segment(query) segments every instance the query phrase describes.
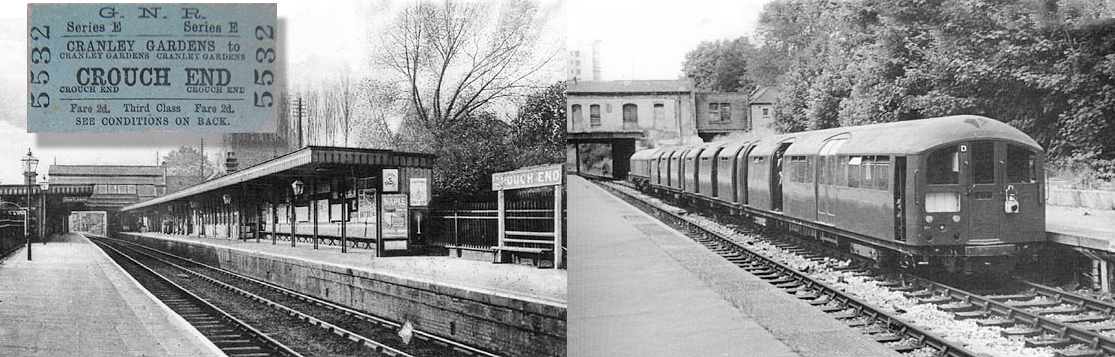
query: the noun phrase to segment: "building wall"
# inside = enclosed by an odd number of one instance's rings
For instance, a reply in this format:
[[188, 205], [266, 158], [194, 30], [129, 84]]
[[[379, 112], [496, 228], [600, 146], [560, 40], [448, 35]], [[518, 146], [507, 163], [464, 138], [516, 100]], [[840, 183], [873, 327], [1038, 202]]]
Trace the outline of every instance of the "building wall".
[[771, 103], [755, 103], [750, 105], [750, 116], [752, 124], [752, 131], [759, 135], [772, 135], [776, 134], [773, 118], [774, 105]]
[[[750, 127], [748, 105], [749, 99], [747, 95], [742, 93], [696, 93], [696, 105], [697, 131], [703, 134], [707, 132], [718, 134], [733, 131], [749, 131]], [[730, 107], [730, 111], [729, 120], [723, 121], [713, 121], [713, 117], [710, 104], [716, 104], [718, 111], [723, 103], [727, 103]]]
[[[641, 146], [651, 145], [655, 146], [668, 142], [677, 143], [682, 137], [688, 137], [687, 142], [692, 141], [696, 133], [696, 125], [693, 115], [693, 104], [688, 94], [667, 94], [665, 95], [569, 95], [567, 101], [567, 133], [615, 132], [641, 132], [645, 135]], [[635, 105], [637, 116], [637, 122], [623, 122], [624, 105]], [[600, 125], [593, 125], [591, 118], [591, 105], [600, 105]], [[660, 115], [656, 115], [656, 105], [661, 105]], [[580, 105], [579, 114], [573, 108]]]

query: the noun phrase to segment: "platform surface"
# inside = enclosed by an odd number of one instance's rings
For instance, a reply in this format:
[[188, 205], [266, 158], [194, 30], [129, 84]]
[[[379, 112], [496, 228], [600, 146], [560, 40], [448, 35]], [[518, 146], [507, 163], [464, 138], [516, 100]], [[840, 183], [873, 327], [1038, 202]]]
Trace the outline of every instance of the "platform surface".
[[570, 236], [570, 301], [568, 336], [569, 356], [898, 356], [894, 352], [814, 308], [739, 268], [700, 245], [580, 177], [569, 175], [568, 179]]
[[514, 264], [494, 264], [489, 261], [481, 261], [442, 256], [376, 257], [371, 249], [349, 248], [347, 253], [342, 253], [340, 247], [319, 243], [318, 249], [314, 249], [311, 243], [297, 242], [293, 248], [290, 241], [273, 241], [262, 238], [259, 243], [252, 239], [242, 241], [223, 238], [208, 238], [147, 232], [143, 233], [128, 232], [150, 237], [221, 246], [242, 250], [342, 266], [408, 279], [424, 281], [437, 285], [450, 286], [472, 291], [565, 306], [567, 299], [567, 271], [562, 269], [540, 269], [533, 266]]
[[1089, 209], [1059, 206], [1046, 206], [1046, 222], [1047, 238], [1056, 243], [1076, 247], [1100, 250], [1110, 252], [1115, 252], [1115, 211], [1107, 210]]
[[54, 235], [49, 244], [33, 243], [31, 261], [27, 260], [26, 246], [0, 262], [0, 356], [223, 356], [221, 352], [188, 323], [154, 298], [98, 248], [79, 234]]

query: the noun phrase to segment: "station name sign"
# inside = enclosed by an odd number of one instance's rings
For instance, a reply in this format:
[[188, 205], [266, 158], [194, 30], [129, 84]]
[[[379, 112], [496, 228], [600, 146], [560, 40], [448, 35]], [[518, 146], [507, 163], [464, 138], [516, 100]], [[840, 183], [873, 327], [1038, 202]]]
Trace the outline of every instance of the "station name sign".
[[28, 100], [27, 121], [28, 133], [118, 132], [275, 132], [278, 103], [276, 4], [28, 4]]
[[553, 165], [541, 167], [492, 174], [492, 191], [548, 186], [561, 185], [563, 177], [563, 165]]

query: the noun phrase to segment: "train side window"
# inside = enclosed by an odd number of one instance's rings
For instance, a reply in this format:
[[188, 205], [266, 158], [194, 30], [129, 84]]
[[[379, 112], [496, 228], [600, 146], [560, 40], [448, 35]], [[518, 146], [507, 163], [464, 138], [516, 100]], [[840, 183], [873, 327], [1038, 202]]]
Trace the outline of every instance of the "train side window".
[[862, 168], [861, 167], [862, 157], [858, 156], [853, 156], [848, 160], [847, 173], [847, 186], [855, 188], [861, 187]]
[[972, 165], [972, 172], [971, 174], [974, 184], [991, 184], [995, 182], [994, 149], [994, 143], [989, 141], [979, 141], [972, 144], [972, 151], [971, 155]]
[[959, 184], [959, 154], [956, 146], [945, 147], [930, 154], [926, 160], [926, 176], [927, 184]]
[[889, 190], [889, 180], [890, 174], [889, 170], [890, 164], [890, 156], [877, 156], [874, 161], [872, 168], [873, 170], [874, 181], [873, 188], [880, 190]]
[[838, 156], [837, 163], [836, 170], [833, 176], [837, 179], [836, 186], [848, 186], [847, 177], [848, 164], [848, 160], [847, 156]]
[[1008, 145], [1006, 166], [1007, 178], [1008, 183], [1037, 183], [1035, 153], [1028, 149], [1013, 145]]

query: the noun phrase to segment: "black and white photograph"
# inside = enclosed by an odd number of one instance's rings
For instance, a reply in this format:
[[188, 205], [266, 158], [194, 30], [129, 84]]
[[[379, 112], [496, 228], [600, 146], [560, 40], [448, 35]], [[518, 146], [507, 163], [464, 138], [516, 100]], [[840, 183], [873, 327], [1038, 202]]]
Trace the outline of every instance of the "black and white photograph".
[[570, 278], [569, 355], [584, 356], [1106, 356], [1115, 355], [1115, 336], [1110, 261], [1115, 250], [1115, 110], [1115, 3], [1108, 1], [984, 1], [767, 0], [721, 1], [569, 2], [566, 160], [570, 206]]
[[892, 356], [1115, 357], [1115, 297], [1111, 263], [1115, 253], [1115, 0], [601, 0], [280, 0], [248, 3], [41, 3], [0, 3], [0, 356]]
[[463, 1], [286, 1], [247, 3], [6, 3], [0, 6], [0, 158], [0, 262], [0, 356], [567, 356], [567, 237], [565, 177], [565, 3], [551, 0]]

